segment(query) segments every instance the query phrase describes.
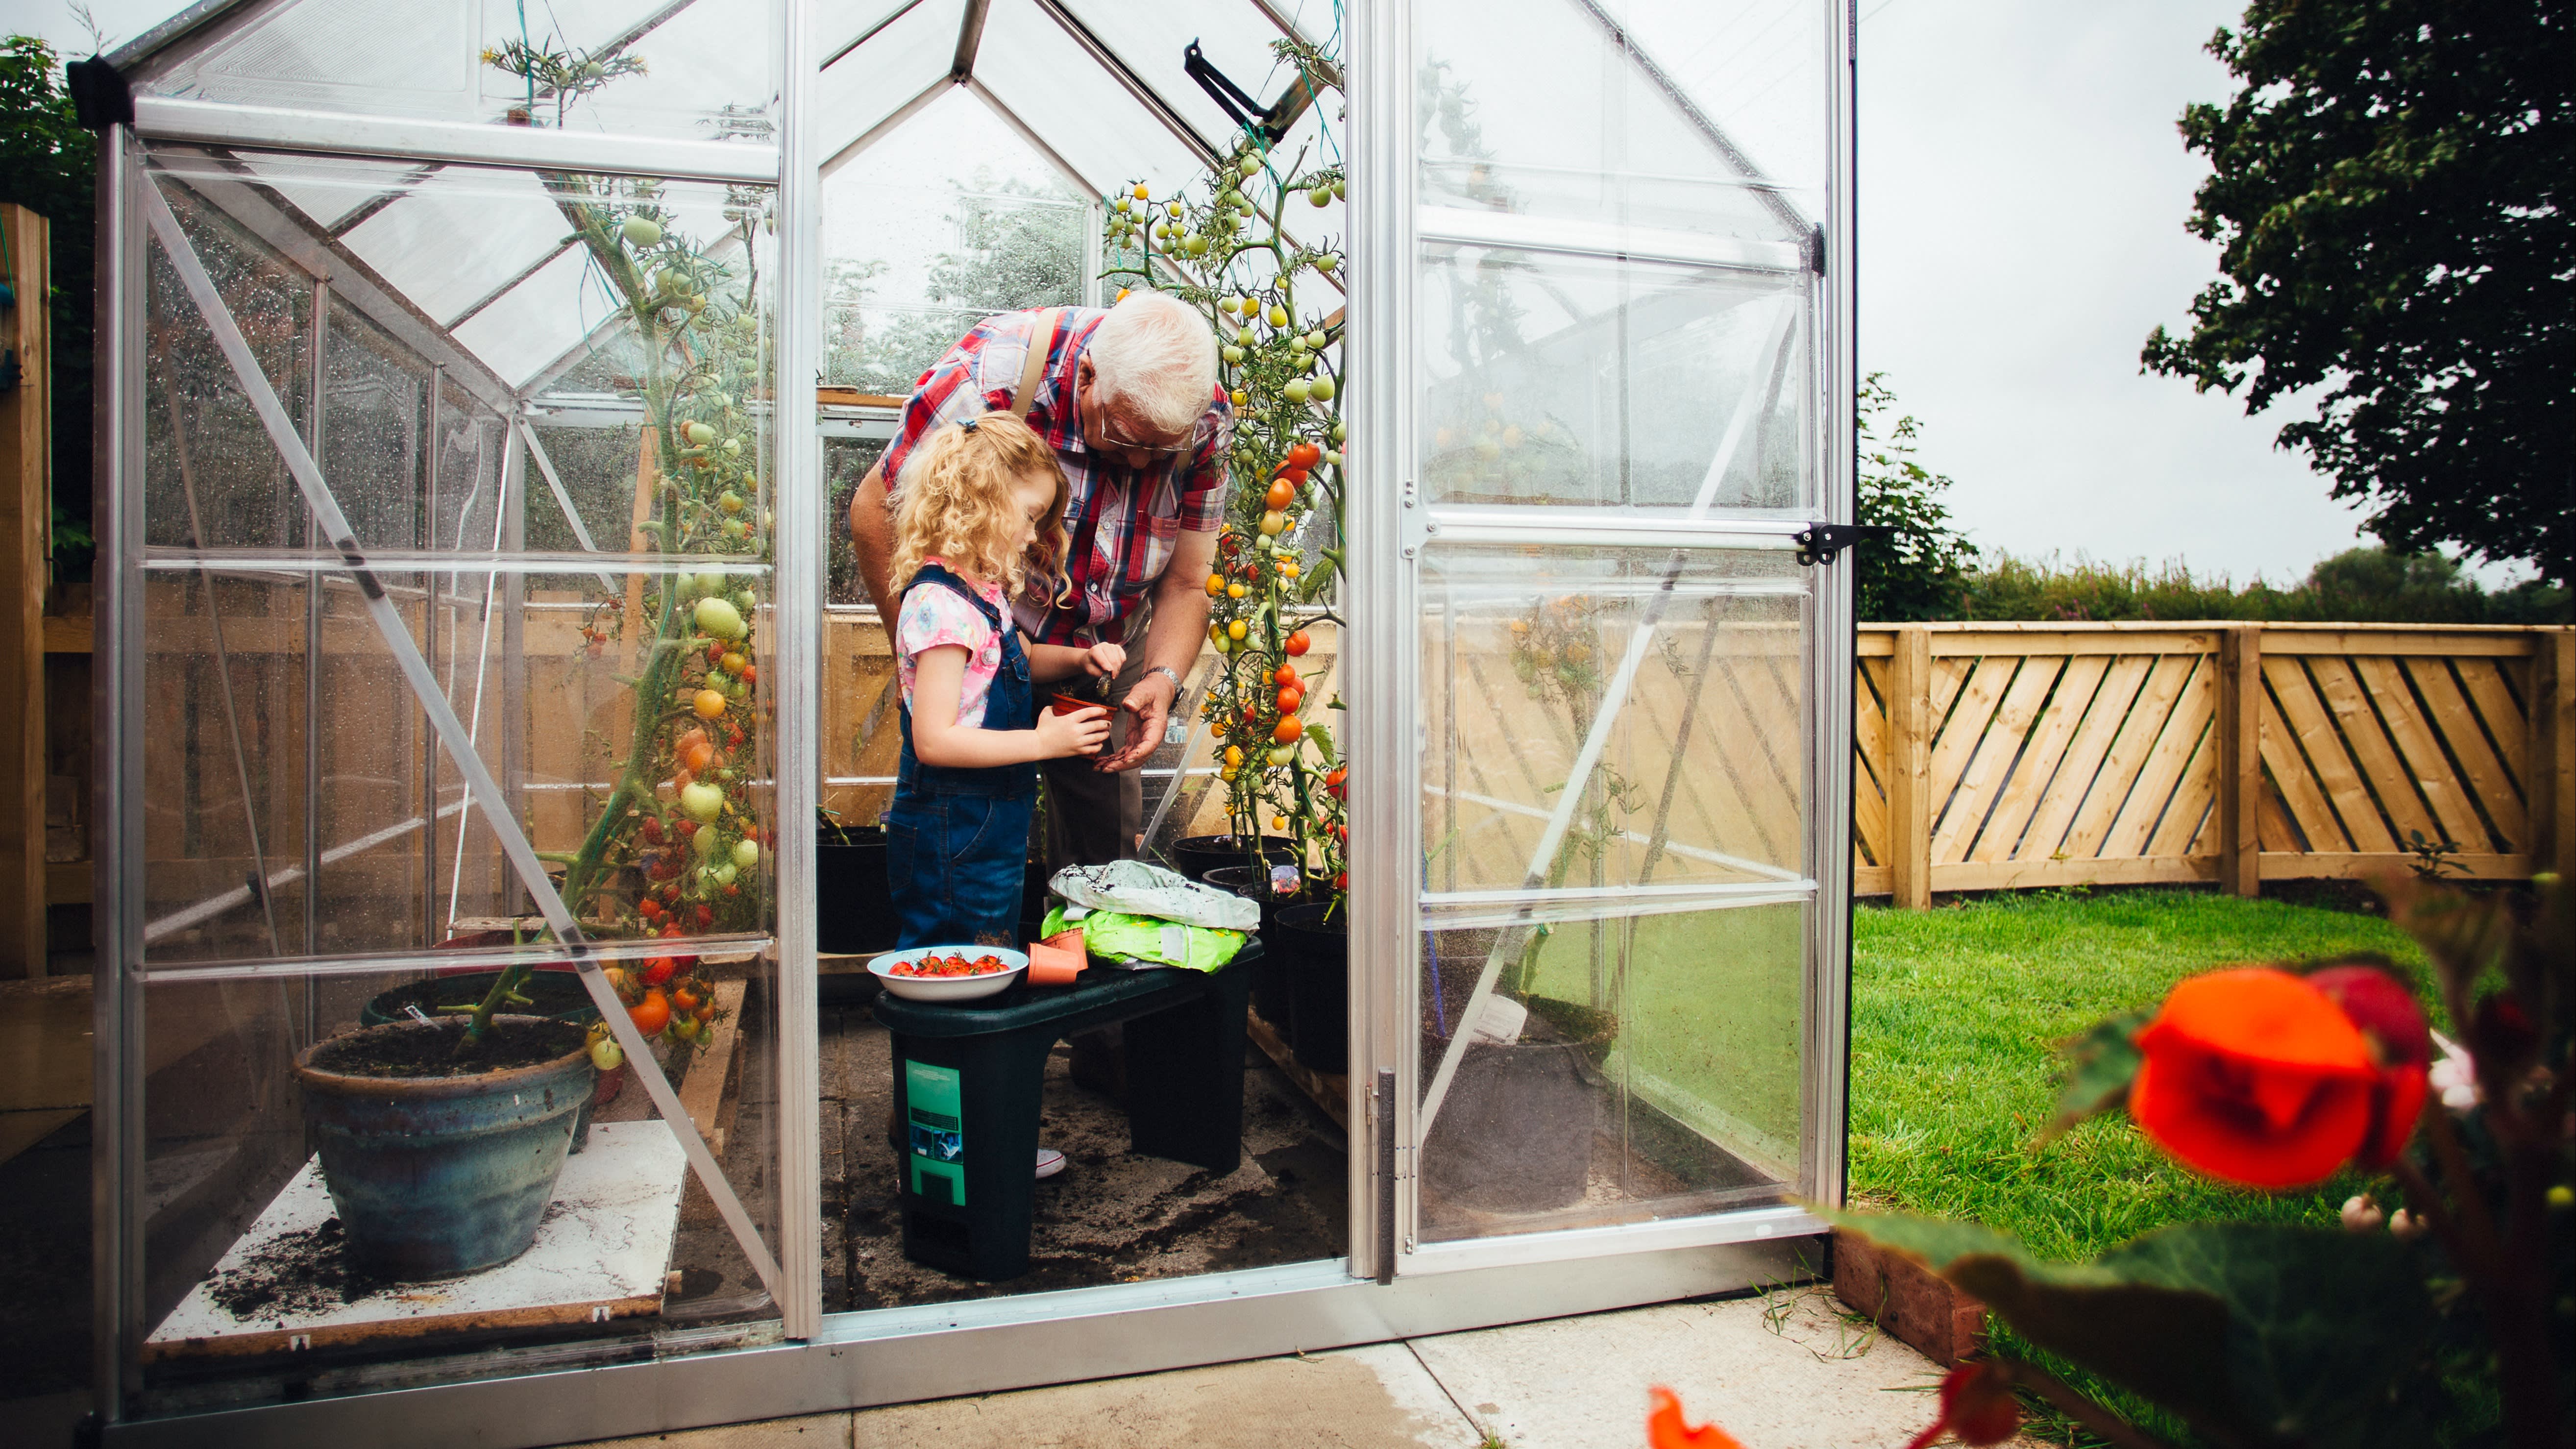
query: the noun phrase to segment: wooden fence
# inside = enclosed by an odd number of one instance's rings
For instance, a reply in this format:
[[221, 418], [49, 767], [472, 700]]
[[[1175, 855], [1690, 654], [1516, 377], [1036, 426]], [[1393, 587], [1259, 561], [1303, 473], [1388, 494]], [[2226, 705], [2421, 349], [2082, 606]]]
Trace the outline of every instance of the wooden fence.
[[2367, 876], [2419, 862], [2418, 846], [2439, 852], [2445, 875], [2507, 880], [2576, 864], [2576, 629], [2503, 627], [2096, 624], [1865, 625], [1860, 634], [1855, 726], [1855, 891], [1921, 908], [1933, 892], [2045, 886], [2214, 881], [2233, 894], [2253, 895], [2265, 879]]

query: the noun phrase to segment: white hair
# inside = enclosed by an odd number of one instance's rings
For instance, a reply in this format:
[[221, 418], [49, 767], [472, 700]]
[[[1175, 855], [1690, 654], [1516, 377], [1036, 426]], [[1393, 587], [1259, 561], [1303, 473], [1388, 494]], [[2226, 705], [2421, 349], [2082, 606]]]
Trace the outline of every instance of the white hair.
[[1091, 336], [1087, 350], [1096, 370], [1096, 385], [1104, 402], [1113, 402], [1159, 434], [1175, 435], [1187, 432], [1211, 404], [1217, 379], [1217, 348], [1210, 324], [1198, 311], [1167, 293], [1141, 287], [1111, 308]]

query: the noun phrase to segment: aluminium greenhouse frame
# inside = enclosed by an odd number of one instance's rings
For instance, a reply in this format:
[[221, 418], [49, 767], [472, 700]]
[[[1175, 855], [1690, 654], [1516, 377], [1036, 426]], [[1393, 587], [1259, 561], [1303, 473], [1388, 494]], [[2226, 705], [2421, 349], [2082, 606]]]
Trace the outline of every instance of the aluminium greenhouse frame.
[[[780, 1083], [778, 1138], [782, 1343], [566, 1369], [535, 1358], [515, 1375], [161, 1417], [128, 1416], [141, 1257], [142, 1001], [141, 609], [114, 584], [99, 592], [99, 769], [95, 1250], [98, 1412], [109, 1444], [542, 1444], [983, 1392], [1345, 1345], [1733, 1291], [1793, 1276], [1821, 1221], [1797, 1206], [1449, 1244], [1416, 1243], [1418, 1107], [1405, 1085], [1435, 1072], [1417, 1060], [1419, 892], [1404, 871], [1360, 872], [1352, 890], [1351, 1236], [1349, 1258], [1053, 1293], [831, 1315], [822, 1313], [817, 1053], [813, 923], [814, 843], [799, 830], [778, 836]], [[1648, 519], [1577, 509], [1537, 524], [1499, 509], [1434, 505], [1417, 485], [1414, 258], [1426, 239], [1598, 256], [1586, 229], [1524, 216], [1423, 215], [1414, 194], [1415, 18], [1407, 0], [1351, 0], [1347, 12], [1352, 472], [1388, 485], [1358, 491], [1349, 515], [1348, 756], [1360, 780], [1419, 781], [1423, 767], [1420, 568], [1432, 543], [1665, 542], [1772, 553], [1798, 550], [1811, 523], [1851, 523], [1853, 352], [1852, 6], [1833, 4], [1827, 32], [1830, 198], [1813, 258], [1722, 237], [1638, 233], [1620, 257], [1812, 272], [1820, 453], [1814, 517]], [[971, 89], [1059, 171], [1082, 174], [972, 74], [988, 0], [966, 0], [956, 68], [845, 145], [831, 143], [813, 122], [820, 53], [817, 0], [773, 0], [781, 19], [776, 143], [653, 138], [241, 106], [138, 94], [133, 127], [110, 129], [101, 145], [99, 335], [107, 358], [97, 420], [101, 551], [121, 580], [138, 547], [143, 351], [132, 343], [149, 229], [137, 139], [775, 186], [778, 200], [777, 391], [776, 478], [782, 519], [821, 513], [823, 421], [810, 400], [823, 349], [822, 175], [956, 86]], [[1852, 599], [1848, 567], [1817, 569], [1807, 675], [1810, 907], [1800, 1177], [1833, 1202], [1842, 1184], [1847, 1027]], [[774, 658], [819, 657], [825, 552], [818, 530], [789, 527], [777, 536]], [[1357, 789], [1349, 823], [1356, 857], [1410, 861], [1424, 850], [1418, 791]], [[819, 674], [806, 668], [773, 669], [780, 761], [817, 758]], [[1085, 49], [1155, 121], [1206, 155], [1206, 142], [1152, 86], [1097, 43]], [[146, 52], [268, 5], [261, 0], [207, 0], [127, 50]], [[442, 332], [382, 297], [371, 315], [430, 357], [457, 350]], [[817, 772], [780, 769], [778, 818], [811, 818]], [[1690, 102], [1621, 34], [1619, 45], [1687, 113]], [[1619, 24], [1593, 0], [1569, 0], [1617, 36]], [[1284, 32], [1294, 25], [1270, 0], [1246, 0]], [[1081, 29], [1054, 0], [1035, 3], [1070, 33]]]

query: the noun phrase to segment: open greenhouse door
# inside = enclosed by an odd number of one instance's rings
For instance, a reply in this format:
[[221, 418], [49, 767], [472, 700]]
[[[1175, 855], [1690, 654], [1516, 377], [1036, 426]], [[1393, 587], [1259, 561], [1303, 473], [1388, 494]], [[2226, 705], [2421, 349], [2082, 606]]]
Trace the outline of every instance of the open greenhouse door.
[[[1815, 529], [1849, 522], [1847, 308], [1828, 239], [1839, 234], [1833, 14], [1825, 5], [1692, 7], [1522, 0], [1504, 22], [1463, 0], [1425, 0], [1362, 34], [1375, 55], [1354, 193], [1361, 382], [1351, 418], [1354, 464], [1392, 486], [1354, 491], [1355, 856], [1390, 863], [1358, 874], [1352, 923], [1366, 1019], [1355, 1024], [1354, 1109], [1368, 1111], [1378, 1163], [1352, 1210], [1378, 1229], [1356, 1256], [1378, 1278], [1782, 1238], [1820, 1228], [1794, 1201], [1839, 1198], [1843, 1149], [1851, 588]], [[1750, 47], [1767, 20], [1790, 39]]]

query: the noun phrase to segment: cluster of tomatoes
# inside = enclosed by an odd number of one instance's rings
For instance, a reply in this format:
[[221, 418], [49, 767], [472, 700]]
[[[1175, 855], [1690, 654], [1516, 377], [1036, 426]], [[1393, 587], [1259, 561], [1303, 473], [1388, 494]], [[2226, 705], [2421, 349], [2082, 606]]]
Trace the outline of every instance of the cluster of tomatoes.
[[1011, 969], [1002, 959], [987, 952], [971, 961], [961, 953], [944, 956], [926, 956], [913, 961], [901, 962], [885, 969], [889, 975], [911, 978], [958, 978], [993, 974]]
[[698, 630], [688, 653], [681, 655], [665, 729], [668, 796], [658, 789], [636, 828], [636, 863], [645, 880], [633, 914], [638, 932], [667, 938], [747, 924], [757, 912], [761, 869], [776, 838], [754, 818], [747, 788], [755, 733], [754, 708], [758, 677], [741, 595], [725, 593], [723, 576], [707, 575], [693, 581], [701, 593], [692, 615]]
[[[621, 964], [605, 967], [602, 972], [627, 1008], [629, 1017], [639, 1034], [649, 1039], [667, 1032], [677, 1041], [694, 1044], [723, 1013], [717, 1003], [714, 983], [694, 955], [648, 957], [640, 966]], [[590, 1046], [594, 1064], [604, 1071], [614, 1069], [624, 1056], [604, 1022], [590, 1028]]]

